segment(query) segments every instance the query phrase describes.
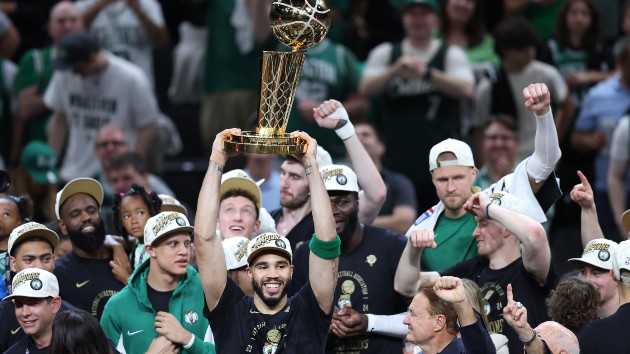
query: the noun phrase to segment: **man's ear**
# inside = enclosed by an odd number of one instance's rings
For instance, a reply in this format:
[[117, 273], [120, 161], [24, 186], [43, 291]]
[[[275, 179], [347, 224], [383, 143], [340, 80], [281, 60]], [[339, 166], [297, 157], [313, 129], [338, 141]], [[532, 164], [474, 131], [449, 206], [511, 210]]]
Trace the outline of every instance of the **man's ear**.
[[261, 221], [260, 220], [256, 220], [254, 226], [254, 232], [256, 232], [257, 233], [260, 229], [261, 225]]
[[446, 318], [445, 316], [440, 314], [441, 315], [437, 315], [435, 320], [434, 327], [434, 332], [439, 332], [446, 328]]
[[146, 251], [151, 257], [156, 257], [156, 255], [155, 248], [153, 246], [149, 245], [145, 245]]
[[58, 220], [58, 225], [60, 229], [64, 235], [68, 236], [68, 234], [66, 226], [63, 220]]
[[14, 256], [10, 256], [10, 267], [11, 271], [17, 273], [15, 263], [15, 258]]
[[247, 266], [246, 269], [247, 275], [249, 276], [250, 280], [253, 280], [253, 274], [249, 266]]

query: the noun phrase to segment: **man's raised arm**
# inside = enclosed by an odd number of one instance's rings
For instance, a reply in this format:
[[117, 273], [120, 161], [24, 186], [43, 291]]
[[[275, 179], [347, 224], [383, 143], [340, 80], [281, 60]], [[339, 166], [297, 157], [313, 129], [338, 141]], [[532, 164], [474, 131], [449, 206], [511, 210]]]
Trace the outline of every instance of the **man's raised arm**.
[[550, 106], [551, 99], [549, 91], [545, 84], [538, 83], [532, 84], [523, 89], [524, 104], [527, 109], [535, 113], [536, 128], [535, 141], [535, 149], [528, 161], [526, 167], [532, 191], [536, 194], [542, 187], [544, 183], [554, 170], [557, 163], [561, 156], [561, 152], [558, 140], [558, 135]]
[[239, 133], [240, 129], [226, 129], [217, 135], [213, 144], [208, 168], [199, 195], [195, 220], [195, 245], [197, 261], [200, 277], [208, 308], [212, 311], [218, 303], [225, 288], [227, 280], [227, 270], [223, 248], [221, 244], [221, 240], [216, 234], [217, 223], [220, 203], [220, 184], [224, 166], [228, 159], [228, 154], [223, 148], [223, 140], [233, 134]]
[[372, 224], [379, 212], [385, 200], [387, 191], [383, 180], [375, 164], [356, 135], [354, 127], [352, 123], [349, 119], [348, 113], [340, 102], [335, 100], [327, 100], [318, 107], [313, 109], [316, 122], [321, 127], [335, 130], [340, 139], [342, 139], [347, 150], [354, 171], [356, 172], [358, 181], [361, 186], [362, 190], [359, 196], [360, 209], [359, 212], [359, 221], [364, 224]]
[[402, 254], [395, 274], [394, 285], [394, 289], [403, 296], [412, 297], [416, 294], [419, 288], [433, 286], [439, 277], [439, 273], [435, 272], [421, 272], [420, 265], [421, 255], [424, 248], [436, 248], [437, 246], [434, 240], [434, 234], [433, 230], [427, 229], [419, 229], [411, 232], [406, 246]]
[[309, 282], [321, 309], [327, 314], [331, 309], [338, 273], [338, 259], [340, 252], [340, 241], [337, 236], [329, 197], [322, 180], [316, 158], [317, 141], [303, 132], [295, 132], [291, 136], [300, 136], [308, 142], [308, 149], [305, 154], [297, 156], [303, 165], [305, 170], [310, 189], [312, 210], [315, 234], [310, 243], [309, 268]]

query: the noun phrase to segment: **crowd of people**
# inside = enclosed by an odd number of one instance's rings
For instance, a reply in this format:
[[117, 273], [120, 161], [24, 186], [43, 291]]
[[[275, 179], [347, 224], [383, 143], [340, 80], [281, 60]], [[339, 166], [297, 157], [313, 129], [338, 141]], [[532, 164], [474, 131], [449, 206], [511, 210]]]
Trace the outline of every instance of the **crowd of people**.
[[[0, 353], [424, 353], [555, 353], [630, 353], [630, 338], [622, 334], [630, 318], [630, 178], [630, 3], [619, 0], [501, 0], [356, 0], [328, 3], [331, 24], [327, 37], [308, 50], [285, 130], [306, 145], [306, 152], [287, 156], [235, 153], [222, 143], [242, 131], [255, 130], [258, 108], [259, 60], [264, 50], [289, 51], [276, 38], [268, 20], [273, 0], [181, 0], [175, 3], [151, 0], [0, 1], [0, 167], [12, 181], [0, 195]], [[193, 141], [200, 141], [196, 156], [208, 161], [198, 185], [163, 175], [168, 162], [190, 153]], [[193, 106], [195, 129], [182, 131], [183, 112]], [[195, 198], [184, 198], [182, 191], [193, 189]], [[190, 168], [170, 172], [184, 178]]]

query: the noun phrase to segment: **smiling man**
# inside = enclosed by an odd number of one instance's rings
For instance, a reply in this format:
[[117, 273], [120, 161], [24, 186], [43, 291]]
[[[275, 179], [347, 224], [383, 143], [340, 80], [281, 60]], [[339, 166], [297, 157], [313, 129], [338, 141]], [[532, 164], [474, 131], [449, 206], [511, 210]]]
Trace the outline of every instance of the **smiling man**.
[[249, 176], [245, 171], [238, 169], [224, 173], [221, 178], [220, 197], [220, 205], [218, 219], [218, 228], [223, 239], [240, 236], [251, 239], [260, 228], [259, 211], [262, 199], [260, 188]]
[[76, 307], [84, 310], [99, 318], [107, 301], [124, 286], [120, 279], [116, 278], [112, 271], [117, 269], [118, 262], [113, 260], [112, 254], [104, 245], [106, 235], [100, 208], [103, 200], [103, 190], [100, 184], [96, 180], [89, 178], [80, 178], [71, 181], [58, 193], [55, 208], [61, 231], [70, 238], [73, 250], [55, 261], [54, 273], [58, 279], [61, 295]]
[[15, 304], [15, 315], [26, 336], [16, 343], [4, 353], [15, 354], [19, 353], [42, 354], [48, 353], [52, 338], [52, 323], [55, 316], [59, 312], [61, 305], [61, 299], [59, 295], [59, 285], [55, 276], [51, 273], [41, 269], [27, 268], [17, 274], [13, 279], [12, 285], [13, 293], [2, 300], [11, 301]]
[[182, 353], [214, 353], [214, 344], [208, 342], [211, 338], [208, 321], [201, 315], [204, 307], [204, 297], [198, 272], [189, 264], [191, 236], [194, 229], [183, 214], [175, 212], [163, 212], [147, 220], [144, 230], [145, 247], [150, 258], [139, 266], [130, 277], [128, 285], [119, 293], [112, 297], [106, 306], [101, 321], [101, 325], [106, 335], [113, 343], [117, 343], [117, 349], [122, 352], [133, 353], [142, 353], [147, 351], [155, 337], [162, 336], [171, 343], [182, 348]]
[[200, 275], [206, 300], [207, 309], [203, 314], [209, 319], [216, 339], [217, 353], [288, 353], [319, 354], [323, 353], [330, 322], [334, 290], [337, 278], [337, 269], [340, 241], [336, 235], [330, 203], [320, 176], [316, 157], [317, 143], [304, 132], [292, 133], [293, 137], [299, 137], [307, 143], [306, 154], [295, 155], [302, 165], [309, 183], [315, 232], [311, 239], [309, 260], [310, 266], [309, 280], [295, 295], [288, 297], [287, 290], [293, 271], [289, 239], [274, 233], [264, 233], [249, 241], [247, 252], [248, 272], [255, 292], [253, 297], [246, 296], [234, 281], [227, 277], [227, 269], [223, 247], [216, 231], [221, 203], [220, 182], [224, 166], [228, 159], [228, 152], [223, 147], [223, 141], [232, 134], [240, 133], [240, 129], [228, 129], [216, 135], [208, 168], [199, 196], [195, 232], [195, 244]]
[[[336, 226], [336, 230], [341, 239], [341, 254], [339, 260], [339, 277], [334, 297], [335, 305], [327, 348], [327, 352], [344, 353], [393, 353], [402, 351], [402, 340], [398, 337], [392, 337], [373, 333], [375, 317], [370, 317], [366, 314], [394, 315], [405, 311], [407, 300], [392, 289], [396, 268], [406, 242], [404, 236], [389, 230], [359, 223], [359, 187], [356, 174], [349, 167], [342, 165], [330, 165], [319, 169], [328, 194]], [[309, 268], [309, 248], [301, 247], [296, 252], [294, 258], [295, 269], [294, 290], [298, 289], [308, 280]]]

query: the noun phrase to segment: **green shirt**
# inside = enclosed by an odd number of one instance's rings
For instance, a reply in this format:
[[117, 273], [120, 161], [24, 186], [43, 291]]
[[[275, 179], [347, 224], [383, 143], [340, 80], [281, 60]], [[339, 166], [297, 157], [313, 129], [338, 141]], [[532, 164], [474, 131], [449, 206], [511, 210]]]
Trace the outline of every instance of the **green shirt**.
[[[53, 69], [51, 64], [52, 58], [52, 46], [40, 49], [32, 49], [25, 52], [20, 61], [14, 83], [15, 92], [19, 94], [20, 91], [33, 85], [38, 85], [38, 92], [43, 96], [49, 84], [53, 74]], [[28, 124], [26, 141], [35, 140], [47, 141], [46, 127], [52, 112], [48, 111], [47, 112], [30, 120]]]
[[478, 256], [477, 249], [477, 242], [472, 236], [474, 230], [477, 224], [473, 215], [467, 213], [456, 219], [449, 218], [443, 214], [439, 218], [436, 227], [434, 228], [435, 240], [437, 247], [436, 249], [424, 249], [421, 260], [421, 267], [422, 271], [436, 271], [444, 269], [462, 261]]

